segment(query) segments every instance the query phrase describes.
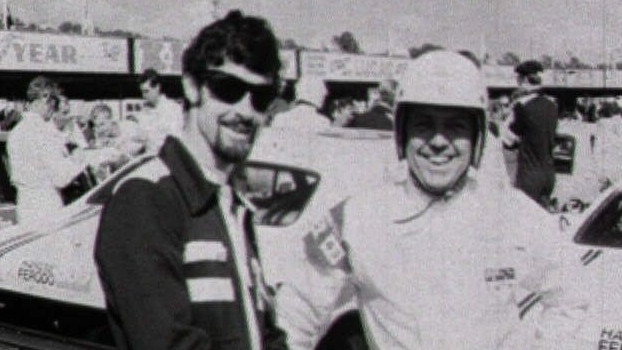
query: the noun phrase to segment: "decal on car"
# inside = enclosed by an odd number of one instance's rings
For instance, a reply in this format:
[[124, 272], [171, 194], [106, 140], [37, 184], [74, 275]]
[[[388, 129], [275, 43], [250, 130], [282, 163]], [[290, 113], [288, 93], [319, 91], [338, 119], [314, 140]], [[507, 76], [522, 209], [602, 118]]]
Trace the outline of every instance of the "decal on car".
[[622, 331], [617, 329], [603, 328], [601, 331], [600, 338], [597, 345], [597, 350], [618, 350], [622, 349]]
[[54, 287], [60, 289], [82, 293], [89, 293], [91, 289], [92, 274], [81, 272], [76, 268], [63, 269], [55, 264], [45, 262], [29, 260], [23, 260], [17, 270], [17, 279], [27, 283], [33, 283], [39, 285]]

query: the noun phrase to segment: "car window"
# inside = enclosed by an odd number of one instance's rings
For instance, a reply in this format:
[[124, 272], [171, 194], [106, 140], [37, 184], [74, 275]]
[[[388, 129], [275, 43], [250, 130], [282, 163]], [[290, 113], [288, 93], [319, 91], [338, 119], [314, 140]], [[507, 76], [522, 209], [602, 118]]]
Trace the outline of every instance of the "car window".
[[617, 193], [602, 204], [599, 208], [585, 223], [579, 230], [575, 236], [575, 242], [582, 244], [611, 247], [622, 248], [622, 193]]
[[247, 198], [256, 208], [254, 218], [255, 224], [274, 226], [286, 226], [294, 223], [300, 216], [317, 188], [320, 178], [317, 173], [301, 169], [258, 163], [248, 163], [236, 170], [234, 185], [236, 190]]
[[554, 165], [556, 172], [562, 174], [572, 174], [574, 165], [576, 142], [575, 138], [573, 136], [565, 134], [559, 134], [555, 136], [554, 142], [555, 142], [553, 151]]

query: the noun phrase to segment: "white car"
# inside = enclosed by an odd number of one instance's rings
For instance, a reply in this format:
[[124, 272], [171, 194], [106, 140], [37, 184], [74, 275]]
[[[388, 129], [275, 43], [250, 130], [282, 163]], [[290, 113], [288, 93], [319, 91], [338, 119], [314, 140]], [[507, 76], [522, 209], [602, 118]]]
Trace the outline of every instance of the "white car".
[[618, 183], [607, 190], [595, 199], [591, 205], [583, 213], [572, 215], [565, 215], [560, 218], [560, 222], [569, 236], [574, 240], [577, 249], [576, 254], [586, 270], [582, 275], [585, 279], [580, 283], [585, 296], [589, 299], [590, 305], [587, 318], [577, 333], [577, 337], [584, 344], [586, 349], [601, 349], [605, 350], [622, 349], [622, 194], [622, 183]]
[[[150, 158], [141, 158], [127, 165], [63, 210], [57, 218], [39, 227], [26, 228], [19, 225], [0, 230], [0, 348], [57, 349], [112, 349], [113, 345], [106, 317], [104, 300], [92, 255], [94, 242], [101, 209], [118, 182]], [[290, 273], [288, 262], [292, 257], [302, 253], [300, 241], [310, 226], [329, 208], [355, 193], [388, 181], [399, 181], [407, 172], [396, 161], [395, 146], [391, 132], [333, 129], [317, 133], [307, 133], [281, 129], [264, 129], [248, 162], [237, 174], [239, 188], [256, 207], [257, 236], [268, 284], [276, 288]], [[622, 245], [622, 183], [606, 191], [584, 212], [576, 216], [559, 218], [565, 229], [559, 240], [570, 242], [574, 236], [571, 258], [580, 259], [585, 269], [583, 278], [575, 278], [590, 301], [589, 315], [572, 338], [562, 345], [566, 349], [622, 349]], [[366, 349], [354, 303], [334, 312], [332, 325], [316, 349]]]
[[[136, 160], [120, 169], [102, 183], [62, 210], [56, 218], [37, 227], [14, 226], [0, 230], [0, 348], [63, 349], [91, 349], [114, 348], [106, 317], [104, 299], [93, 258], [93, 247], [102, 206], [110, 198], [116, 183], [150, 159], [146, 157]], [[256, 217], [259, 246], [268, 284], [276, 287], [288, 275], [288, 262], [293, 254], [301, 254], [299, 241], [310, 225], [332, 205], [347, 198], [352, 193], [393, 179], [397, 162], [392, 134], [388, 132], [331, 129], [315, 134], [296, 132], [292, 130], [264, 129], [248, 162], [237, 174], [239, 188], [257, 208]], [[333, 326], [316, 349], [366, 349], [355, 309], [353, 304], [335, 312]]]

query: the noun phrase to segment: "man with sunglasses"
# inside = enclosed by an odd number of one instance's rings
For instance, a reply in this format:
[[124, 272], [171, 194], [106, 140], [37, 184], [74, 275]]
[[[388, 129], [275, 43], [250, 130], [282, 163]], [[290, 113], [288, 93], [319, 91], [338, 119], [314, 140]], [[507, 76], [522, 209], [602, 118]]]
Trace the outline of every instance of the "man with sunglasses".
[[250, 213], [244, 200], [231, 190], [229, 178], [235, 166], [247, 158], [267, 109], [277, 95], [280, 64], [276, 39], [269, 26], [263, 19], [245, 16], [238, 11], [234, 12], [204, 28], [183, 53], [183, 84], [186, 100], [185, 126], [181, 138], [168, 137], [156, 157], [120, 184], [102, 214], [95, 250], [95, 256], [107, 303], [113, 335], [119, 349], [285, 349], [284, 333], [275, 326], [270, 299], [263, 281]]
[[65, 139], [56, 126], [53, 120], [54, 115], [58, 112], [60, 103], [59, 88], [55, 82], [45, 76], [39, 76], [31, 81], [27, 90], [27, 102], [26, 109], [19, 124], [10, 132], [7, 143], [8, 154], [11, 167], [11, 181], [17, 189], [17, 215], [19, 223], [40, 223], [54, 218], [54, 214], [63, 206], [63, 202], [60, 190], [69, 184], [86, 169], [86, 163], [80, 160], [84, 157], [79, 153], [74, 156], [70, 156], [65, 145]]

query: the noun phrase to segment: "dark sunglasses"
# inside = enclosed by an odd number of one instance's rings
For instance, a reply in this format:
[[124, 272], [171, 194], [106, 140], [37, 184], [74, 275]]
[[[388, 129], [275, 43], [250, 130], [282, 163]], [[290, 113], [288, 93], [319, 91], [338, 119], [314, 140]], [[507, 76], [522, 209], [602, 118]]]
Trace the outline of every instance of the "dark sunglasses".
[[230, 104], [238, 103], [247, 93], [250, 93], [251, 99], [251, 103], [254, 109], [259, 112], [265, 112], [278, 94], [278, 88], [277, 84], [270, 84], [260, 85], [250, 84], [235, 76], [227, 73], [212, 70], [208, 70], [203, 80], [210, 91], [218, 100]]

